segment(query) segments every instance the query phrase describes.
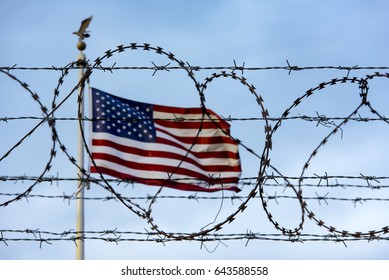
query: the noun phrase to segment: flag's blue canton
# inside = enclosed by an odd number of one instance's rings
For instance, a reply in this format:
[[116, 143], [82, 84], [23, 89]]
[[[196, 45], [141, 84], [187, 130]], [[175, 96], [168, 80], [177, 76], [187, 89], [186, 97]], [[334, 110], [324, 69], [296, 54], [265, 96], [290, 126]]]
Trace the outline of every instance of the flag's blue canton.
[[156, 136], [155, 127], [152, 118], [153, 106], [149, 104], [128, 100], [113, 96], [107, 93], [93, 89], [92, 92], [93, 112], [93, 119], [102, 119], [93, 122], [93, 132], [104, 132], [134, 140], [145, 142], [155, 142]]

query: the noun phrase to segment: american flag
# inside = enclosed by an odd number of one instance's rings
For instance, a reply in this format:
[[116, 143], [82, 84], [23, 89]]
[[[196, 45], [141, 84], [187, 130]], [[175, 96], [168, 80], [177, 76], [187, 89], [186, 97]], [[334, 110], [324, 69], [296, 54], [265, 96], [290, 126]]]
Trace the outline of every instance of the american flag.
[[91, 166], [91, 173], [99, 173], [148, 185], [153, 185], [173, 188], [182, 190], [212, 192], [220, 190], [240, 191], [237, 185], [241, 173], [241, 169], [237, 143], [229, 136], [230, 130], [230, 125], [211, 110], [207, 110], [209, 116], [200, 108], [180, 108], [143, 103], [122, 98], [93, 88], [92, 93], [92, 142], [91, 151], [94, 162]]

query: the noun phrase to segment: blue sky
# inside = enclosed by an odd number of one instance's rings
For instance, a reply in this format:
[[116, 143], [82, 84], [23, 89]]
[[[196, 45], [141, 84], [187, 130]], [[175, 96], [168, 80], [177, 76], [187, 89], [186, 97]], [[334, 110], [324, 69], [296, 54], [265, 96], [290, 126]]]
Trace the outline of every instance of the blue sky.
[[[306, 66], [389, 66], [387, 27], [389, 23], [387, 1], [204, 1], [0, 1], [1, 27], [0, 66], [41, 67], [64, 66], [77, 58], [77, 37], [71, 34], [85, 17], [93, 16], [85, 54], [91, 61], [118, 45], [136, 42], [160, 46], [191, 65], [208, 66], [232, 66], [233, 62], [248, 67], [286, 66], [286, 59], [291, 65]], [[87, 240], [86, 245], [86, 259], [388, 259], [388, 241], [349, 241], [346, 248], [342, 242], [282, 242], [251, 240], [246, 246], [246, 240], [206, 243], [206, 248], [198, 242], [170, 242], [165, 244], [149, 242], [110, 242]], [[321, 149], [305, 174], [387, 176], [388, 150], [385, 145], [388, 134], [387, 126], [381, 122], [351, 122], [342, 127], [343, 138], [339, 133], [331, 138], [328, 146]], [[157, 72], [154, 76], [152, 71], [119, 70], [114, 72], [94, 71], [90, 78], [92, 86], [119, 96], [144, 102], [186, 107], [201, 105], [194, 84], [183, 71]], [[284, 70], [247, 71], [243, 74], [256, 88], [271, 116], [278, 117], [299, 97], [322, 82], [348, 75], [347, 70], [309, 70], [288, 72]], [[27, 229], [54, 232], [64, 232], [75, 228], [75, 201], [30, 197], [0, 209], [0, 230]], [[310, 155], [331, 129], [315, 123], [293, 120], [284, 122], [273, 138], [273, 149], [270, 154], [272, 165], [286, 176], [300, 176], [304, 165]], [[211, 222], [228, 217], [239, 206], [237, 202], [214, 200], [160, 199], [153, 209], [158, 225], [166, 231], [189, 232], [198, 230]], [[322, 219], [332, 225], [352, 231], [378, 229], [388, 224], [386, 212], [387, 202], [367, 201], [362, 204], [332, 200], [318, 202], [310, 199], [309, 206]], [[41, 173], [49, 159], [51, 144], [50, 130], [45, 123], [7, 158], [0, 162], [0, 176], [35, 176]], [[252, 95], [236, 81], [221, 79], [212, 83], [205, 93], [207, 106], [220, 115], [241, 118], [262, 116]], [[358, 85], [340, 84], [326, 89], [302, 101], [301, 105], [291, 110], [291, 116], [305, 115], [348, 116], [360, 103]], [[151, 231], [148, 224], [119, 203], [112, 200], [87, 200], [86, 205], [86, 230]], [[53, 241], [51, 245], [28, 241], [0, 243], [0, 259], [74, 259], [75, 247], [73, 241]], [[1, 95], [0, 117], [41, 116], [41, 111], [28, 93], [6, 75], [0, 74]], [[247, 210], [237, 216], [235, 221], [222, 229], [221, 234], [251, 232], [273, 234], [279, 233], [268, 220], [258, 198], [249, 202]], [[28, 84], [46, 106], [50, 107], [60, 72], [47, 70], [35, 71], [16, 70], [9, 72]], [[231, 123], [233, 134], [260, 155], [264, 146], [263, 121], [236, 121]], [[352, 198], [363, 197], [388, 198], [386, 189], [329, 188], [320, 187], [303, 190], [306, 197], [324, 196]], [[166, 65], [169, 60], [151, 53], [127, 51], [104, 61], [104, 66], [141, 66]], [[296, 227], [301, 215], [297, 201], [292, 199], [269, 200], [269, 209], [284, 227]], [[0, 122], [2, 139], [1, 156], [38, 122], [32, 120]], [[369, 83], [369, 99], [373, 107], [383, 115], [387, 115], [386, 78], [376, 78]], [[77, 123], [73, 121], [57, 121], [57, 127], [61, 139], [74, 157], [77, 151]], [[74, 177], [77, 170], [57, 146], [57, 155], [47, 176]], [[58, 195], [75, 193], [75, 182], [62, 182], [38, 184], [31, 194]], [[241, 148], [243, 177], [255, 177], [258, 171], [260, 161]], [[118, 189], [123, 195], [134, 196], [154, 195], [158, 188], [137, 185], [124, 188], [119, 184]], [[77, 98], [74, 94], [56, 113], [57, 117], [77, 117]], [[0, 193], [22, 192], [31, 182], [8, 182], [0, 182]], [[77, 84], [77, 71], [71, 71], [64, 81], [60, 94], [61, 99]], [[307, 219], [302, 233], [313, 234], [329, 234]], [[93, 187], [85, 193], [90, 197], [108, 197], [110, 193], [98, 187]], [[268, 187], [267, 194], [292, 196], [293, 192]], [[200, 82], [217, 70], [195, 71], [196, 79]], [[349, 75], [362, 78], [374, 70], [352, 70]], [[4, 238], [32, 237], [33, 233], [20, 235], [3, 231]], [[180, 191], [164, 190], [163, 195], [191, 195]], [[362, 117], [374, 117], [365, 107], [359, 112]], [[250, 192], [250, 187], [243, 187], [242, 196]], [[385, 179], [371, 184], [386, 185]], [[145, 201], [136, 201], [146, 208]], [[10, 199], [3, 195], [0, 202]], [[344, 180], [340, 183], [357, 183]]]

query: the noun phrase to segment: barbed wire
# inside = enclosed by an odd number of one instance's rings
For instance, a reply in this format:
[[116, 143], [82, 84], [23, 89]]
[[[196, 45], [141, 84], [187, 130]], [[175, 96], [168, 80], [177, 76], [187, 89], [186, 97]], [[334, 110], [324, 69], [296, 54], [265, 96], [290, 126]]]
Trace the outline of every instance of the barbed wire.
[[[22, 230], [14, 229], [0, 229], [0, 242], [8, 246], [8, 242], [17, 242], [21, 241], [28, 242], [39, 242], [41, 249], [43, 244], [50, 245], [54, 242], [70, 241], [75, 243], [76, 239], [84, 241], [88, 240], [103, 241], [110, 243], [129, 242], [152, 242], [163, 243], [183, 241], [175, 238], [167, 238], [156, 232], [119, 231], [117, 228], [112, 230], [90, 231], [84, 231], [80, 232], [72, 229], [61, 232], [53, 232], [36, 229], [26, 229]], [[282, 234], [266, 233], [262, 233], [254, 232], [247, 229], [245, 233], [217, 233], [209, 235], [205, 237], [195, 237], [190, 241], [196, 241], [201, 243], [211, 242], [234, 241], [245, 241], [245, 247], [251, 240], [266, 241], [281, 241], [294, 243], [297, 242], [329, 242], [342, 243], [347, 247], [346, 242], [365, 241], [369, 242], [374, 241], [389, 241], [389, 237], [379, 236], [364, 237], [342, 236], [335, 234], [326, 234], [328, 235], [303, 233], [297, 237], [289, 237]], [[170, 233], [170, 235], [186, 235], [189, 233]], [[13, 234], [18, 236], [7, 237], [7, 234]], [[28, 237], [23, 236], [28, 235]]]
[[[0, 195], [12, 198], [0, 204], [5, 207], [12, 203], [28, 197], [75, 199], [73, 195], [59, 195], [55, 196], [31, 194], [32, 190], [41, 182], [77, 181], [80, 185], [84, 182], [94, 183], [108, 191], [113, 199], [119, 202], [140, 218], [147, 221], [153, 233], [158, 237], [153, 242], [162, 242], [188, 240], [202, 241], [245, 240], [264, 238], [268, 240], [299, 241], [329, 241], [341, 242], [352, 240], [389, 240], [381, 235], [389, 233], [389, 226], [363, 231], [339, 230], [318, 218], [308, 205], [307, 201], [313, 200], [327, 204], [329, 200], [350, 202], [354, 203], [354, 207], [359, 203], [370, 201], [388, 201], [388, 198], [358, 197], [351, 198], [333, 197], [326, 195], [307, 196], [303, 195], [303, 187], [356, 187], [376, 189], [384, 189], [388, 186], [379, 182], [389, 177], [369, 175], [351, 176], [344, 175], [336, 176], [324, 175], [306, 176], [307, 170], [315, 157], [335, 134], [343, 132], [342, 127], [350, 121], [364, 122], [381, 121], [389, 123], [387, 118], [369, 103], [369, 81], [379, 78], [389, 78], [389, 74], [377, 72], [363, 77], [349, 77], [350, 71], [373, 70], [387, 70], [389, 67], [367, 66], [302, 66], [291, 65], [286, 59], [287, 66], [253, 67], [246, 67], [244, 62], [240, 67], [234, 60], [234, 66], [193, 66], [160, 47], [147, 44], [132, 43], [118, 46], [112, 50], [107, 50], [104, 55], [92, 61], [75, 61], [63, 67], [20, 67], [16, 65], [0, 67], [0, 72], [19, 84], [32, 98], [37, 104], [42, 112], [42, 116], [1, 116], [0, 121], [5, 123], [18, 120], [38, 120], [37, 124], [0, 157], [0, 162], [11, 155], [17, 148], [43, 124], [47, 124], [51, 131], [52, 144], [47, 162], [39, 176], [0, 176], [0, 182], [27, 181], [32, 184], [23, 192], [13, 193], [1, 193]], [[151, 70], [153, 76], [159, 71], [184, 70], [197, 91], [203, 113], [203, 119], [208, 117], [223, 133], [234, 141], [248, 153], [260, 161], [257, 177], [240, 179], [241, 186], [250, 186], [250, 192], [244, 196], [226, 196], [223, 191], [220, 196], [164, 196], [160, 194], [165, 187], [163, 183], [153, 196], [132, 197], [120, 194], [112, 184], [132, 184], [131, 180], [106, 178], [95, 162], [82, 125], [83, 121], [97, 122], [101, 119], [88, 119], [81, 108], [83, 97], [80, 93], [77, 98], [78, 106], [77, 118], [56, 117], [54, 113], [80, 88], [85, 88], [92, 73], [97, 70], [112, 72], [118, 70]], [[208, 113], [205, 100], [205, 90], [217, 79], [229, 79], [240, 83], [255, 100], [262, 117], [251, 118], [223, 117], [227, 121], [260, 121], [264, 128], [263, 141], [263, 149], [258, 153], [237, 138], [233, 137], [218, 124]], [[296, 71], [322, 69], [347, 71], [347, 75], [341, 78], [336, 78], [323, 82], [308, 90], [288, 107], [280, 117], [272, 117], [265, 106], [265, 102], [253, 84], [243, 77], [244, 71], [285, 70], [290, 74]], [[182, 232], [173, 232], [160, 228], [153, 214], [153, 207], [160, 198], [185, 199], [219, 199], [239, 199], [241, 202], [229, 216], [216, 222], [220, 209], [217, 213], [215, 219], [197, 232], [188, 233]], [[285, 120], [298, 120], [312, 122], [330, 128], [330, 132], [313, 151], [303, 166], [300, 176], [286, 176], [275, 166], [271, 162], [270, 153], [273, 147], [272, 142], [281, 126]], [[352, 113], [344, 117], [328, 117], [316, 111], [316, 116], [294, 115], [290, 113], [303, 102], [324, 89], [339, 84], [355, 84], [361, 101]], [[258, 197], [270, 223], [281, 232], [279, 236], [252, 234], [223, 236], [215, 233], [226, 225], [233, 222], [237, 215], [245, 211], [249, 201]], [[148, 238], [139, 239], [86, 235], [94, 232], [70, 232], [59, 237], [57, 233], [27, 230], [23, 233], [16, 230], [0, 230], [0, 241], [6, 244], [11, 241], [38, 241], [40, 244], [66, 240], [70, 241], [92, 239], [110, 242], [149, 240]], [[57, 121], [78, 121], [85, 149], [91, 163], [98, 172], [98, 179], [91, 177], [89, 171], [81, 167], [61, 139], [56, 126]], [[50, 110], [41, 101], [39, 95], [31, 90], [28, 85], [11, 73], [18, 70], [22, 71], [39, 70], [61, 71], [54, 93]], [[152, 66], [115, 66], [104, 66], [108, 58], [125, 51], [142, 51], [155, 54], [168, 60], [169, 64], [159, 65], [152, 62]], [[268, 206], [269, 201], [280, 199], [297, 199], [301, 210], [300, 222], [293, 228], [285, 228], [275, 218]], [[57, 146], [82, 175], [78, 178], [65, 178], [45, 176], [52, 169], [52, 162], [57, 153]], [[81, 68], [86, 69], [85, 73], [78, 83], [64, 96], [60, 95], [61, 88], [70, 70]], [[323, 235], [309, 235], [302, 232], [306, 217], [313, 221], [320, 227], [329, 231], [331, 238]], [[283, 187], [295, 195], [268, 195], [264, 188], [271, 186]], [[200, 81], [195, 76], [195, 71], [221, 70]], [[35, 238], [5, 238], [4, 234], [9, 232], [31, 234]], [[366, 184], [337, 183], [339, 179], [362, 180]], [[367, 108], [375, 117], [362, 117], [359, 113], [362, 108]], [[144, 208], [133, 200], [146, 200], [149, 204]], [[90, 197], [83, 199], [108, 200], [107, 197]], [[185, 158], [196, 144], [194, 141], [186, 153]], [[178, 180], [173, 178], [174, 172], [168, 175], [168, 180]], [[42, 234], [58, 236], [43, 239]], [[138, 121], [130, 118], [124, 118], [126, 122]], [[309, 180], [316, 180], [317, 184], [305, 182]], [[217, 182], [217, 178], [211, 178], [213, 184]], [[77, 234], [69, 238], [65, 236], [70, 234]], [[180, 121], [188, 121], [180, 117]], [[237, 75], [240, 70], [242, 75]]]
[[[389, 198], [375, 197], [357, 197], [353, 198], [335, 197], [328, 196], [329, 192], [322, 196], [316, 193], [316, 197], [311, 197], [303, 196], [302, 198], [305, 200], [317, 200], [320, 205], [322, 201], [328, 206], [328, 201], [335, 201], [352, 202], [355, 208], [357, 203], [362, 204], [370, 201], [374, 201], [389, 202]], [[201, 196], [197, 194], [193, 195], [160, 195], [157, 199], [179, 199], [194, 200], [198, 202], [202, 200], [231, 200], [232, 205], [235, 200], [241, 200], [250, 198], [247, 196], [234, 195], [230, 196], [227, 195], [222, 197], [220, 196]], [[83, 200], [106, 201], [117, 200], [117, 198], [113, 196], [95, 197], [77, 197], [75, 193], [69, 194], [64, 193], [61, 195], [54, 195], [32, 194], [25, 195], [24, 198], [28, 200], [30, 198], [63, 199], [63, 201], [78, 200], [82, 199]], [[265, 194], [264, 198], [268, 201], [273, 200], [278, 204], [278, 199], [292, 199], [294, 200], [299, 199], [294, 196], [284, 195], [278, 195], [275, 191], [274, 195]], [[153, 198], [152, 194], [147, 196], [122, 196], [123, 199], [128, 201], [139, 200], [143, 200], [148, 201]], [[11, 197], [20, 195], [20, 193], [0, 193], [0, 196], [11, 196]]]
[[[389, 118], [387, 117], [377, 118], [379, 117], [363, 117], [359, 115], [358, 117], [328, 117], [323, 114], [319, 114], [317, 111], [317, 116], [306, 116], [308, 115], [291, 116], [283, 118], [281, 117], [271, 117], [267, 118], [255, 117], [234, 117], [230, 116], [226, 117], [221, 116], [224, 120], [229, 122], [242, 121], [263, 121], [266, 119], [272, 122], [277, 122], [281, 120], [301, 120], [309, 122], [314, 122], [318, 124], [326, 125], [330, 122], [335, 121], [342, 121], [346, 120], [360, 122], [368, 122], [381, 121], [388, 122]], [[84, 117], [80, 118], [72, 117], [54, 117], [49, 120], [56, 121], [85, 121], [92, 122], [108, 120], [113, 121], [118, 120], [128, 122], [137, 122], [140, 120], [136, 118], [124, 118], [106, 117], [94, 118]], [[11, 117], [3, 116], [5, 117], [0, 117], [0, 121], [6, 122], [10, 121], [23, 120], [45, 120], [45, 118], [40, 116], [27, 116]], [[149, 119], [145, 118], [141, 120], [152, 120], [177, 121], [177, 118], [157, 118]], [[185, 118], [180, 118], [180, 121], [194, 121], [197, 119]]]
[[[245, 62], [239, 67], [234, 59], [234, 65], [226, 66], [193, 66], [189, 65], [179, 66], [170, 66], [170, 63], [166, 65], [156, 65], [152, 60], [149, 66], [116, 66], [116, 63], [110, 66], [96, 65], [92, 65], [91, 69], [111, 72], [119, 70], [147, 70], [152, 71], [154, 76], [159, 71], [185, 70], [186, 71], [240, 71], [243, 76], [244, 71], [258, 71], [281, 70], [287, 71], [289, 74], [293, 72], [309, 70], [332, 70], [347, 71], [347, 75], [348, 77], [351, 71], [372, 70], [388, 70], [389, 66], [360, 66], [356, 65], [352, 66], [340, 66], [333, 65], [311, 66], [305, 66], [291, 65], [287, 59], [286, 61], [286, 65], [282, 66], [262, 66], [246, 67]], [[54, 66], [30, 67], [15, 65], [9, 66], [0, 66], [0, 70], [7, 71], [7, 72], [20, 70], [27, 71], [59, 71], [76, 70], [84, 67], [83, 66], [73, 65], [69, 67], [67, 66], [62, 67]]]
[[[292, 176], [266, 175], [262, 177], [265, 186], [282, 187], [286, 187], [287, 185], [277, 182], [277, 179], [298, 180], [315, 180], [319, 182], [314, 184], [313, 183], [301, 184], [301, 187], [327, 187], [334, 188], [338, 187], [342, 188], [353, 187], [357, 188], [380, 189], [388, 188], [388, 185], [384, 185], [380, 184], [380, 181], [385, 180], [389, 180], [389, 176], [376, 176], [360, 174], [360, 176], [342, 175], [329, 175], [327, 173], [323, 175], [314, 174], [313, 176], [302, 176], [304, 177]], [[104, 181], [103, 179], [90, 177], [88, 178], [62, 177], [60, 177], [58, 173], [55, 175], [41, 177], [24, 175], [14, 176], [8, 176], [0, 175], [0, 182], [5, 182], [10, 181], [15, 183], [27, 181], [36, 181], [39, 183], [47, 182], [51, 184], [60, 182], [65, 181], [73, 182], [76, 181], [80, 181], [88, 183], [100, 183]], [[242, 186], [255, 186], [257, 183], [258, 177], [240, 177], [238, 183]], [[107, 178], [106, 182], [114, 183], [118, 186], [124, 183], [124, 186], [132, 185], [136, 182], [130, 179], [116, 178]], [[337, 182], [341, 179], [357, 180], [366, 182], [365, 186], [361, 184], [341, 183]], [[177, 181], [184, 181], [190, 178], [178, 178]], [[268, 183], [268, 181], [275, 181], [275, 183]], [[329, 180], [335, 180], [335, 182], [329, 182]], [[378, 183], [378, 185], [372, 185], [372, 183]]]

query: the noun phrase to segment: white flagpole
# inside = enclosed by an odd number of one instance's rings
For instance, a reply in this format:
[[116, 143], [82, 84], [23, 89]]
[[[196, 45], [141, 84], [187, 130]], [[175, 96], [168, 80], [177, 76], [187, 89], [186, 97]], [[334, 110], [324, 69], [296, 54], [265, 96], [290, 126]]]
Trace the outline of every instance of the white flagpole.
[[[84, 212], [84, 196], [85, 182], [83, 181], [84, 177], [83, 173], [79, 169], [77, 173], [79, 180], [77, 183], [76, 204], [76, 232], [77, 232], [75, 241], [76, 245], [76, 260], [85, 260], [85, 246], [83, 238], [85, 213]], [[78, 130], [78, 154], [77, 163], [80, 169], [84, 169], [84, 145], [81, 133], [81, 129], [84, 130], [84, 120], [80, 120], [80, 126]], [[86, 62], [86, 58], [83, 52], [85, 50], [86, 46], [85, 42], [80, 38], [79, 42], [77, 43], [77, 47], [80, 52], [77, 58], [78, 63], [76, 64], [80, 67], [78, 75], [79, 81], [81, 80], [85, 72], [83, 67]], [[81, 96], [80, 112], [80, 116], [83, 117], [84, 115], [84, 86], [79, 86], [79, 96]]]
[[[85, 130], [84, 129], [84, 120], [82, 118], [79, 122], [80, 126], [78, 132], [78, 157], [77, 162], [79, 169], [77, 173], [79, 179], [78, 182], [76, 196], [76, 232], [77, 232], [75, 241], [76, 245], [76, 260], [85, 260], [85, 250], [83, 236], [85, 231], [84, 228], [84, 190], [86, 185], [84, 179], [84, 174], [79, 170], [84, 170], [84, 145], [81, 131]], [[92, 19], [92, 16], [82, 21], [78, 32], [72, 32], [80, 38], [77, 44], [77, 48], [80, 52], [77, 58], [77, 64], [79, 68], [79, 82], [83, 78], [84, 72], [84, 68], [86, 65], [86, 58], [83, 52], [86, 48], [86, 45], [83, 39], [89, 37], [87, 29]], [[83, 118], [84, 114], [84, 85], [79, 87], [79, 96], [81, 97], [80, 112], [79, 117]]]

